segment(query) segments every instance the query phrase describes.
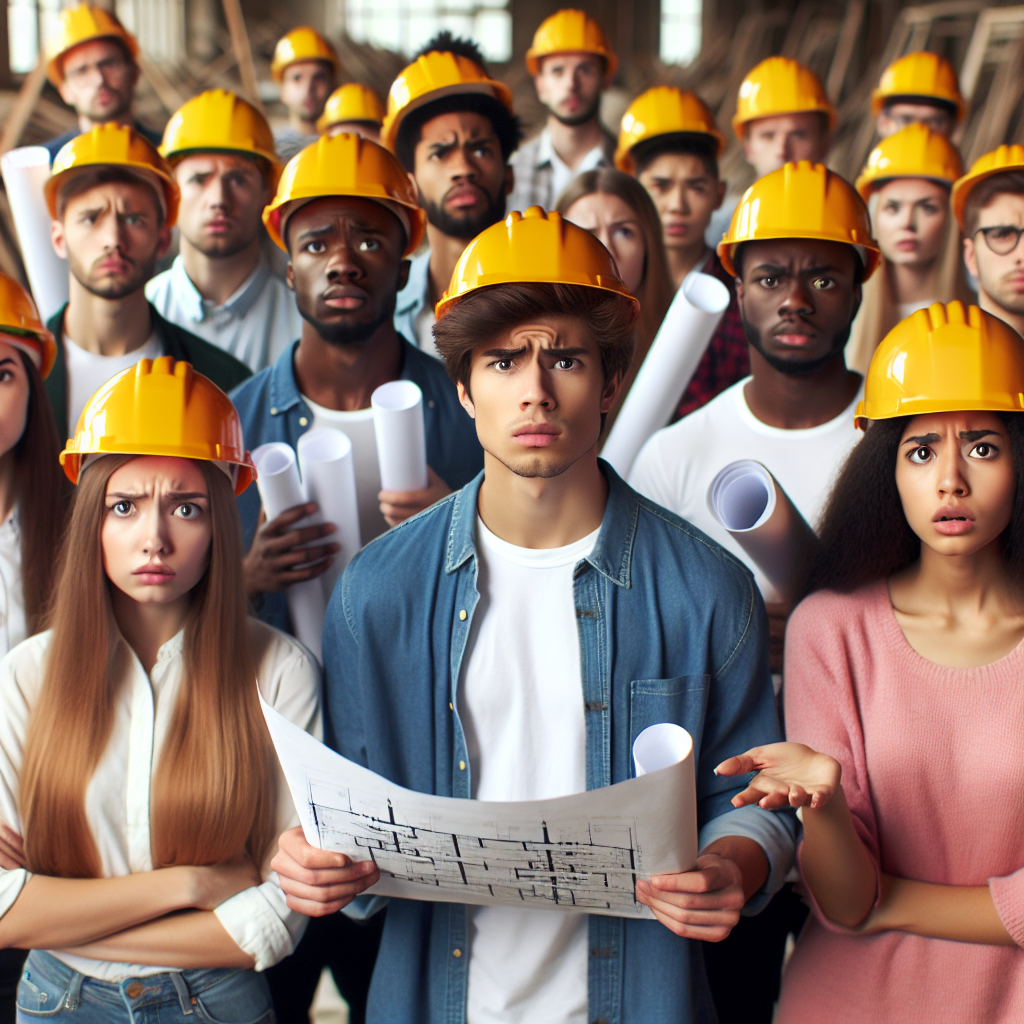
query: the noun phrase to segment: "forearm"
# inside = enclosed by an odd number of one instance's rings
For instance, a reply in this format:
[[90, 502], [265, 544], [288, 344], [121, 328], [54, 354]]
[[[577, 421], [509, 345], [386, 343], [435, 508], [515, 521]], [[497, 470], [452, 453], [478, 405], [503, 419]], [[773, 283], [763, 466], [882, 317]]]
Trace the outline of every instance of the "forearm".
[[768, 858], [759, 844], [750, 838], [743, 836], [725, 836], [709, 844], [701, 853], [714, 853], [733, 862], [739, 867], [743, 880], [742, 884], [745, 902], [747, 901], [764, 886], [769, 870]]
[[67, 879], [36, 875], [30, 877], [12, 907], [0, 920], [0, 948], [48, 949], [79, 945], [143, 923], [190, 906], [193, 897], [188, 869], [169, 868], [114, 878], [94, 879]]
[[231, 937], [212, 911], [189, 911], [169, 915], [64, 951], [98, 960], [133, 963], [184, 969], [211, 968], [254, 968], [254, 958], [242, 950]]
[[832, 922], [848, 927], [855, 927], [861, 924], [872, 910], [877, 894], [877, 881], [875, 864], [856, 831], [841, 785], [830, 801], [821, 809], [802, 808], [804, 837], [801, 855], [801, 875], [822, 911]]
[[1016, 945], [999, 917], [988, 886], [951, 886], [883, 876], [881, 904], [865, 923], [865, 931], [871, 933], [884, 930], [899, 930], [927, 937], [992, 945]]

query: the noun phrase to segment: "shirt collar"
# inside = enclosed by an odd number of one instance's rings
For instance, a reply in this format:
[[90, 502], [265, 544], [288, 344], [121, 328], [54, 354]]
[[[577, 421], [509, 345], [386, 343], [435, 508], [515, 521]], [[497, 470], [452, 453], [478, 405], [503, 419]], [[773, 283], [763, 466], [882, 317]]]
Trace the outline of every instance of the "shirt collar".
[[[631, 562], [640, 508], [640, 497], [623, 481], [609, 464], [600, 459], [599, 466], [608, 484], [608, 498], [597, 542], [585, 560], [615, 585], [627, 588], [631, 587]], [[446, 572], [453, 573], [476, 555], [475, 536], [475, 521], [480, 487], [485, 477], [482, 473], [452, 497], [453, 506], [449, 531], [446, 560]]]
[[220, 308], [210, 301], [204, 299], [186, 272], [181, 255], [176, 256], [171, 268], [172, 283], [178, 299], [188, 316], [194, 321], [201, 322], [206, 319], [207, 315], [217, 309], [225, 310], [235, 317], [241, 318], [246, 315], [262, 292], [270, 276], [269, 266], [262, 253], [255, 269], [236, 291]]
[[546, 127], [541, 133], [538, 139], [536, 166], [552, 165], [556, 162], [574, 177], [599, 166], [605, 156], [604, 146], [600, 143], [595, 146], [583, 157], [575, 171], [571, 169], [565, 164], [554, 150], [549, 132]]
[[396, 296], [396, 314], [412, 313], [413, 316], [426, 305], [429, 282], [428, 278], [429, 264], [431, 254], [429, 248], [412, 258], [408, 279], [404, 288]]

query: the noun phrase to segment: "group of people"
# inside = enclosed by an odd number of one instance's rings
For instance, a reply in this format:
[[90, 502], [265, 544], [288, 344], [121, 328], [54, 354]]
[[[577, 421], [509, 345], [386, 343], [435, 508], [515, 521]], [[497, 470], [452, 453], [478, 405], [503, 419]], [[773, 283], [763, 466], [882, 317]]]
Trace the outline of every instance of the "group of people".
[[[1019, 682], [1024, 665], [1024, 148], [1004, 145], [964, 172], [953, 138], [966, 109], [952, 67], [932, 53], [909, 53], [886, 70], [872, 99], [880, 141], [853, 185], [825, 167], [836, 114], [812, 71], [785, 57], [761, 62], [742, 84], [733, 125], [757, 180], [733, 196], [718, 170], [725, 139], [699, 96], [661, 85], [632, 101], [615, 140], [598, 119], [618, 58], [598, 23], [580, 11], [560, 10], [540, 25], [526, 59], [548, 122], [524, 143], [509, 88], [491, 75], [474, 44], [441, 32], [398, 76], [385, 105], [364, 85], [341, 84], [331, 43], [306, 26], [281, 39], [272, 66], [290, 122], [277, 133], [243, 97], [212, 89], [183, 104], [157, 141], [131, 120], [138, 47], [112, 14], [85, 5], [65, 11], [47, 69], [80, 126], [51, 144], [52, 245], [68, 262], [70, 301], [45, 324], [20, 284], [0, 275], [0, 908], [0, 1020], [305, 1022], [322, 969], [329, 965], [356, 1022], [767, 1022], [1018, 1022], [1024, 1015]], [[260, 699], [349, 759], [410, 790], [487, 801], [556, 798], [632, 778], [631, 743], [649, 724], [677, 723], [694, 738], [700, 854], [692, 870], [636, 880], [646, 919], [375, 897], [376, 866], [307, 844], [263, 722]], [[339, 554], [336, 524], [318, 521], [312, 502], [267, 519], [249, 453], [267, 442], [297, 443], [312, 428], [341, 430], [352, 442], [362, 544], [332, 592], [320, 663], [296, 638], [286, 590], [326, 573]], [[665, 427], [648, 439], [624, 481], [599, 452], [674, 297], [703, 273], [728, 287], [729, 303]], [[738, 458], [760, 461], [819, 537], [794, 591], [782, 593], [708, 507], [711, 481]], [[417, 491], [382, 490], [370, 395], [395, 379], [421, 389], [429, 483]]]

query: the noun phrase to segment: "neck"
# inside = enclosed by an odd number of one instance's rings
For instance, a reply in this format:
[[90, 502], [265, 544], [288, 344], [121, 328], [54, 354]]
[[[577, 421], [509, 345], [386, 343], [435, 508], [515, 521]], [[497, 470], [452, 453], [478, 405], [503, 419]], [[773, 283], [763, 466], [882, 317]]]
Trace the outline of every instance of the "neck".
[[438, 302], [449, 285], [457, 263], [470, 240], [444, 234], [432, 225], [427, 225], [427, 237], [430, 247], [430, 257], [428, 275], [429, 301], [433, 304]]
[[180, 241], [180, 252], [186, 273], [203, 298], [221, 306], [234, 294], [256, 269], [260, 259], [260, 241], [258, 237], [240, 251], [226, 257], [213, 257], [206, 255], [181, 236]]
[[142, 288], [120, 299], [109, 299], [94, 295], [80, 284], [75, 277], [70, 276], [69, 301], [64, 320], [64, 332], [81, 348], [92, 353], [107, 356], [125, 355], [143, 346], [152, 332], [150, 309]]
[[1001, 319], [1021, 335], [1024, 330], [1024, 313], [1018, 313], [1008, 310], [1001, 306], [985, 292], [984, 287], [979, 287], [979, 305], [981, 309]]
[[16, 487], [15, 483], [16, 471], [16, 464], [14, 448], [0, 456], [0, 522], [4, 522], [10, 514], [16, 499]]
[[513, 545], [535, 549], [561, 547], [581, 539], [600, 527], [607, 501], [608, 485], [597, 464], [597, 444], [594, 448], [559, 476], [550, 478], [529, 478], [518, 476], [490, 454], [485, 451], [485, 476], [479, 494], [478, 509], [483, 522], [493, 534]]
[[886, 263], [897, 304], [915, 303], [935, 299], [937, 294], [936, 279], [937, 259], [926, 263], [912, 264], [900, 264]]
[[310, 136], [314, 136], [318, 134], [315, 121], [308, 121], [295, 112], [289, 112], [289, 124], [294, 130], [303, 135]]
[[603, 142], [603, 134], [598, 116], [596, 115], [581, 125], [570, 126], [565, 124], [552, 115], [548, 116], [546, 127], [551, 139], [552, 147], [561, 160], [571, 169], [575, 170], [585, 155]]
[[708, 249], [702, 237], [690, 246], [666, 248], [669, 269], [675, 288], [679, 288], [687, 274], [691, 272], [705, 257]]
[[1010, 608], [1016, 614], [1020, 613], [1022, 595], [1020, 582], [1011, 579], [997, 539], [984, 548], [969, 555], [943, 555], [922, 543], [920, 560], [901, 574], [903, 585], [912, 589], [916, 598], [955, 619], [974, 613], [983, 613], [987, 610], [1000, 611]]
[[783, 429], [807, 429], [832, 420], [843, 412], [853, 399], [860, 384], [860, 375], [848, 370], [841, 354], [810, 373], [793, 375], [780, 372], [770, 365], [752, 345], [750, 351], [752, 379], [745, 387], [744, 396], [753, 415], [767, 425]]
[[402, 361], [401, 341], [389, 318], [368, 340], [358, 344], [336, 345], [325, 341], [308, 321], [303, 321], [303, 332], [293, 358], [296, 380], [301, 393], [318, 405], [337, 411], [354, 411], [369, 408], [371, 395], [376, 388], [399, 377]]
[[191, 594], [186, 594], [171, 603], [139, 603], [115, 587], [110, 587], [114, 617], [121, 634], [138, 657], [147, 673], [151, 673], [161, 646], [176, 635], [185, 624], [191, 601]]
[[94, 120], [87, 115], [79, 113], [77, 117], [78, 126], [81, 133], [85, 134], [101, 124], [110, 123], [122, 125], [129, 127], [134, 127], [134, 120], [131, 109], [128, 110], [105, 121], [98, 121]]

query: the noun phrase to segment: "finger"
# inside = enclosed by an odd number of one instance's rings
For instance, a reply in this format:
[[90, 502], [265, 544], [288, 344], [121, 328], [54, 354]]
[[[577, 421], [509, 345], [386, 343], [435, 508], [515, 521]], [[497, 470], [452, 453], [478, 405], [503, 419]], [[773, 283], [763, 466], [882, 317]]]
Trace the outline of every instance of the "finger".
[[314, 501], [305, 504], [292, 507], [265, 524], [262, 529], [263, 535], [276, 534], [290, 527], [302, 519], [315, 513], [318, 509], [318, 505]]
[[262, 547], [262, 551], [272, 553], [282, 552], [312, 544], [337, 531], [334, 523], [321, 523], [296, 529], [292, 529], [285, 533], [265, 538]]
[[700, 866], [694, 871], [652, 876], [649, 880], [640, 880], [638, 884], [647, 884], [653, 889], [665, 893], [711, 893], [724, 888], [733, 881], [731, 875], [725, 873], [720, 863], [707, 866]]
[[678, 908], [692, 911], [709, 912], [722, 910], [723, 890], [707, 893], [670, 893], [659, 890], [644, 881], [637, 881], [637, 898], [649, 905], [654, 901], [669, 903]]
[[771, 797], [770, 803], [775, 807], [787, 805], [790, 792], [789, 784], [762, 773], [751, 780], [746, 788], [731, 799], [733, 804], [737, 807], [754, 804], [760, 804], [763, 798]]
[[742, 754], [731, 757], [720, 763], [714, 770], [716, 775], [730, 776], [754, 772], [760, 770], [758, 766], [760, 752], [760, 748], [754, 748]]
[[[278, 853], [274, 856], [285, 856], [297, 865], [305, 869], [338, 868], [346, 867], [353, 863], [352, 859], [339, 851], [326, 850], [315, 847], [307, 842], [301, 826], [295, 826], [280, 835], [278, 841]], [[373, 863], [371, 860], [359, 863]]]
[[383, 505], [385, 504], [404, 508], [419, 507], [424, 507], [432, 502], [432, 493], [431, 488], [421, 490], [409, 491], [381, 490], [378, 494], [378, 501]]
[[299, 899], [286, 894], [286, 902], [289, 908], [308, 917], [324, 917], [336, 913], [349, 903], [351, 899], [347, 898], [328, 904], [323, 904]]
[[657, 920], [676, 935], [683, 938], [712, 942], [719, 942], [728, 937], [734, 925], [718, 925], [710, 927], [686, 924], [677, 921], [659, 910], [652, 908]]
[[275, 583], [263, 589], [278, 590], [284, 589], [293, 584], [316, 578], [324, 574], [334, 563], [335, 559], [330, 558], [313, 565], [294, 570], [283, 571], [273, 574]]
[[265, 564], [273, 570], [291, 569], [314, 564], [339, 552], [341, 546], [337, 543], [326, 544], [295, 548], [275, 553], [268, 552], [264, 559]]
[[5, 824], [0, 823], [0, 836], [14, 848], [23, 853], [24, 843], [23, 837], [17, 832]]
[[25, 867], [24, 860], [14, 855], [10, 848], [3, 844], [0, 844], [0, 866], [5, 870], [16, 870]]
[[282, 880], [282, 889], [286, 894], [308, 902], [333, 903], [341, 899], [350, 900], [370, 887], [379, 880], [379, 871], [373, 874], [348, 883], [324, 886], [309, 886], [290, 880]]

